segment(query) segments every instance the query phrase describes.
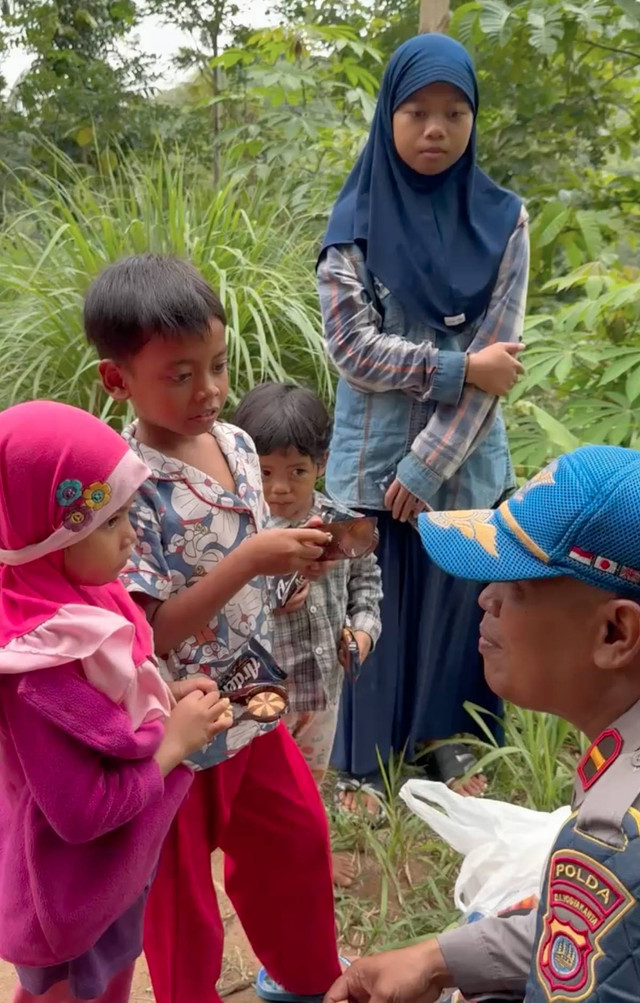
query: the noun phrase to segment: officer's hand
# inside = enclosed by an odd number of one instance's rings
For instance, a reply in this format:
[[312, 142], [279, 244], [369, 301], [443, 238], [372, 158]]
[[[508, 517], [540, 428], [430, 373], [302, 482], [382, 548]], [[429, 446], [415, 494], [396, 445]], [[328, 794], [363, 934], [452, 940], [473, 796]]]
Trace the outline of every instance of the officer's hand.
[[435, 1003], [444, 988], [448, 987], [452, 980], [441, 951], [436, 940], [430, 941], [408, 948], [362, 959], [353, 963], [336, 982], [325, 997], [325, 1003]]

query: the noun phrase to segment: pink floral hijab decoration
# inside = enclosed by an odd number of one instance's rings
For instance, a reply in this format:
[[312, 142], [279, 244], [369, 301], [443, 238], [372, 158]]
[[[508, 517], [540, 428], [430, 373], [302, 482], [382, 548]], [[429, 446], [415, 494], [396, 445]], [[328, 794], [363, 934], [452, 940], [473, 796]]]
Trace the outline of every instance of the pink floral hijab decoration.
[[64, 404], [41, 401], [18, 405], [0, 413], [0, 673], [22, 673], [78, 661], [90, 683], [128, 711], [135, 729], [145, 721], [169, 714], [171, 706], [170, 693], [159, 675], [153, 653], [152, 634], [142, 611], [133, 602], [120, 582], [92, 587], [79, 585], [67, 579], [63, 550], [92, 533], [119, 511], [148, 476], [148, 468], [113, 430], [90, 414]]

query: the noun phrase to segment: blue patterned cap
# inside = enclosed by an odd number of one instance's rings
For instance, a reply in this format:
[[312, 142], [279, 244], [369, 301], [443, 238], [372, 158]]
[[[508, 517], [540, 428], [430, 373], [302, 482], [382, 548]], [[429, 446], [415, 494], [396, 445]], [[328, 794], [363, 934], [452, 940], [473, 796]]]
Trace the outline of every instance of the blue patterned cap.
[[435, 563], [448, 572], [459, 577], [486, 582], [507, 581], [569, 576], [599, 587], [640, 599], [640, 452], [620, 447], [586, 446], [553, 461], [495, 510], [428, 512], [419, 517], [419, 531], [425, 548]]

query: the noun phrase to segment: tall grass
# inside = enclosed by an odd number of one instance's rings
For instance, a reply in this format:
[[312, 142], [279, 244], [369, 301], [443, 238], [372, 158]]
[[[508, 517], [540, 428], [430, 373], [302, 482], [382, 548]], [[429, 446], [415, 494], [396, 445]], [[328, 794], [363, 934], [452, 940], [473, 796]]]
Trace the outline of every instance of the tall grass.
[[28, 170], [15, 178], [11, 202], [0, 231], [0, 408], [34, 396], [63, 400], [116, 419], [98, 386], [94, 356], [83, 339], [81, 318], [82, 298], [91, 279], [108, 263], [124, 255], [147, 251], [172, 253], [191, 259], [219, 292], [229, 317], [228, 338], [232, 404], [247, 388], [264, 379], [292, 379], [315, 385], [326, 397], [331, 395], [330, 373], [321, 346], [321, 328], [312, 267], [320, 225], [310, 208], [290, 209], [278, 203], [276, 177], [254, 182], [234, 178], [216, 192], [205, 175], [192, 167], [185, 156], [158, 150], [156, 157], [144, 162], [130, 158], [116, 168], [107, 166], [101, 174], [90, 174], [57, 154], [55, 177]]
[[468, 743], [475, 747], [479, 766], [492, 772], [494, 796], [511, 802], [515, 801], [528, 807], [541, 811], [552, 811], [570, 801], [576, 762], [586, 745], [585, 739], [567, 721], [548, 713], [533, 712], [514, 706], [508, 708], [505, 723], [505, 742], [500, 746], [487, 725], [486, 714], [480, 708], [469, 704], [467, 710], [486, 737], [484, 740], [469, 738]]
[[[335, 849], [351, 849], [357, 856], [360, 871], [355, 895], [348, 893], [337, 898], [337, 917], [341, 939], [352, 951], [401, 947], [421, 940], [459, 922], [453, 899], [453, 890], [460, 863], [459, 856], [435, 836], [426, 824], [410, 813], [397, 797], [401, 785], [416, 771], [397, 761], [391, 763], [385, 775], [385, 826], [372, 830], [361, 817], [333, 810], [331, 827]], [[491, 797], [543, 811], [550, 811], [569, 803], [577, 760], [586, 743], [573, 727], [559, 718], [510, 706], [505, 717], [505, 743], [499, 748], [487, 725], [485, 713], [469, 704], [468, 709], [487, 738], [469, 740], [489, 778]]]

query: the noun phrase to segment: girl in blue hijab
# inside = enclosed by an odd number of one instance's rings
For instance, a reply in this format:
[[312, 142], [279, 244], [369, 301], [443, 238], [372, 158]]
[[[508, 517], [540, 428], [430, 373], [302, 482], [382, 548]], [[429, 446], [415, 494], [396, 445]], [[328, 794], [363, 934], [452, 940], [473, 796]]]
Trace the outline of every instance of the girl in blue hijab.
[[[385, 72], [369, 138], [332, 211], [317, 268], [327, 350], [339, 373], [334, 432], [327, 474], [327, 489], [340, 503], [378, 516], [380, 543], [378, 554], [383, 577], [382, 636], [359, 678], [345, 689], [334, 750], [340, 804], [355, 811], [358, 791], [364, 791], [370, 812], [378, 812], [375, 794], [381, 788], [377, 757], [387, 764], [393, 753], [413, 759], [423, 744], [474, 731], [474, 722], [463, 706], [468, 700], [495, 714], [500, 710], [484, 680], [478, 649], [478, 586], [446, 576], [430, 562], [412, 525], [417, 514], [428, 507], [441, 511], [448, 524], [466, 525], [464, 510], [494, 506], [514, 484], [499, 398], [510, 391], [523, 367], [518, 361], [528, 278], [527, 216], [519, 197], [495, 184], [476, 164], [478, 89], [472, 61], [463, 46], [445, 36], [428, 33], [409, 40], [394, 53]], [[473, 769], [474, 759], [463, 743], [442, 747], [429, 758], [429, 774], [469, 794], [481, 793], [486, 783], [481, 776], [457, 783]], [[371, 640], [364, 632], [358, 639], [361, 656], [369, 654]]]

